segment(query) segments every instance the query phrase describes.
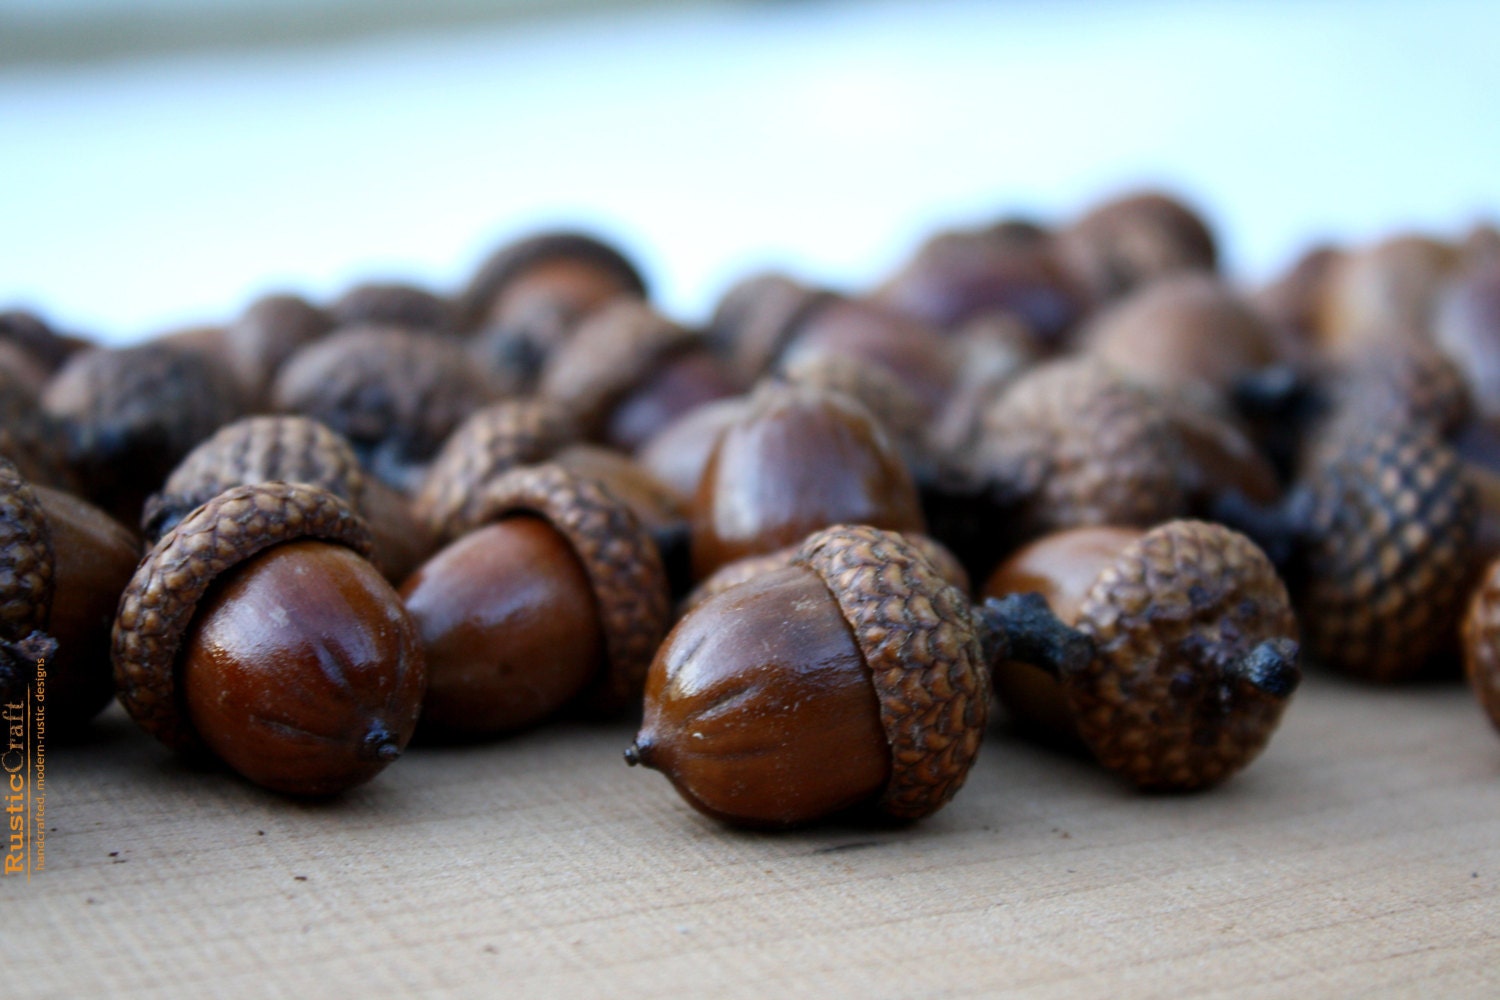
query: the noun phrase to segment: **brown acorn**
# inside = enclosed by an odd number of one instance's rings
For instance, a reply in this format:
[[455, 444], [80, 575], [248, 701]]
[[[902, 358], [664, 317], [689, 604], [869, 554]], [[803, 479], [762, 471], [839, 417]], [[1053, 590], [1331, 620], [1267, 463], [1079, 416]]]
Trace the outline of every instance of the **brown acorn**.
[[703, 337], [666, 319], [642, 301], [626, 298], [607, 304], [579, 323], [572, 336], [551, 354], [541, 372], [537, 393], [571, 412], [585, 435], [625, 451], [633, 451], [675, 418], [697, 406], [735, 393], [736, 386], [708, 350]]
[[1241, 378], [1286, 360], [1288, 353], [1277, 331], [1211, 273], [1186, 272], [1167, 276], [1132, 293], [1090, 320], [1081, 336], [1083, 349], [1109, 364], [1125, 376], [1149, 385], [1174, 390], [1225, 396]]
[[72, 356], [45, 389], [42, 402], [47, 413], [67, 424], [72, 442], [72, 464], [81, 476], [87, 495], [124, 523], [137, 523], [144, 501], [193, 446], [242, 413], [243, 403], [236, 383], [224, 367], [195, 352], [155, 344], [136, 347], [88, 350]]
[[272, 401], [277, 411], [306, 414], [345, 436], [372, 474], [404, 493], [414, 489], [429, 462], [455, 427], [473, 411], [495, 399], [493, 388], [475, 369], [462, 348], [451, 339], [429, 332], [415, 332], [393, 327], [351, 327], [328, 336], [298, 351], [282, 368], [273, 386]]
[[1492, 422], [1500, 419], [1500, 255], [1469, 268], [1448, 287], [1439, 298], [1433, 324], [1434, 343], [1452, 360], [1467, 382], [1477, 415]]
[[109, 632], [117, 602], [136, 565], [139, 545], [130, 533], [102, 511], [69, 494], [24, 481], [13, 464], [0, 458], [0, 615], [0, 701], [18, 700], [19, 691], [37, 680], [36, 659], [45, 659], [45, 716], [53, 731], [64, 732], [92, 719], [112, 699], [113, 687], [108, 669]]
[[724, 431], [741, 417], [748, 405], [748, 397], [738, 396], [717, 400], [689, 411], [661, 429], [636, 452], [636, 458], [657, 480], [670, 489], [686, 504], [690, 505], [711, 455]]
[[333, 320], [327, 313], [299, 296], [290, 294], [270, 294], [253, 301], [238, 318], [224, 329], [223, 344], [224, 362], [234, 373], [253, 408], [267, 406], [272, 383], [281, 366], [299, 349], [320, 338], [332, 328]]
[[1434, 436], [1428, 427], [1344, 427], [1338, 440], [1320, 446], [1321, 460], [1294, 485], [1277, 509], [1257, 510], [1252, 505], [1222, 504], [1219, 518], [1248, 533], [1285, 568], [1309, 651], [1319, 660], [1351, 676], [1388, 683], [1419, 675], [1437, 653], [1449, 645], [1462, 610], [1463, 591], [1476, 530], [1477, 507], [1474, 489], [1457, 455]]
[[349, 443], [315, 420], [297, 416], [250, 417], [226, 426], [193, 450], [173, 472], [160, 491], [147, 500], [141, 528], [148, 544], [152, 544], [199, 506], [232, 487], [256, 483], [278, 481], [306, 483], [322, 487], [347, 502], [364, 516], [374, 536], [374, 562], [392, 583], [404, 580], [437, 546], [412, 513], [407, 499], [365, 472]]
[[1421, 235], [1402, 234], [1350, 252], [1339, 259], [1329, 275], [1318, 316], [1318, 343], [1324, 354], [1334, 358], [1356, 357], [1371, 339], [1398, 335], [1429, 336], [1436, 299], [1464, 261], [1457, 248], [1449, 243]]
[[701, 579], [722, 564], [750, 555], [775, 551], [833, 523], [862, 523], [904, 532], [925, 530], [913, 478], [887, 435], [865, 408], [846, 395], [766, 382], [757, 388], [744, 412], [718, 437], [693, 502], [691, 548], [695, 576]]
[[1208, 225], [1192, 208], [1168, 194], [1144, 192], [1115, 198], [1095, 208], [1056, 234], [1060, 258], [1096, 302], [1108, 301], [1166, 275], [1186, 270], [1211, 272], [1217, 269], [1217, 246]]
[[70, 443], [66, 425], [44, 411], [34, 390], [11, 373], [0, 369], [0, 455], [11, 460], [26, 480], [77, 493], [80, 488], [77, 477], [68, 462]]
[[417, 632], [397, 594], [366, 559], [371, 543], [367, 527], [351, 507], [328, 491], [307, 484], [263, 483], [232, 488], [197, 509], [160, 539], [140, 565], [122, 597], [114, 629], [112, 654], [118, 698], [136, 722], [171, 748], [190, 753], [208, 752], [248, 779], [272, 790], [298, 795], [330, 795], [368, 780], [398, 757], [413, 733], [427, 679]]
[[750, 275], [729, 288], [720, 299], [708, 328], [708, 336], [716, 351], [729, 362], [733, 374], [741, 384], [752, 384], [770, 371], [805, 314], [820, 306], [832, 293], [811, 288], [784, 274], [769, 272]]
[[625, 760], [663, 772], [692, 807], [723, 821], [744, 826], [781, 827], [807, 823], [857, 806], [905, 821], [937, 812], [959, 789], [976, 757], [988, 714], [989, 693], [980, 640], [967, 600], [899, 535], [866, 526], [837, 526], [808, 537], [792, 565], [753, 578], [702, 603], [679, 622], [657, 652], [647, 679], [644, 721]]
[[666, 630], [669, 604], [666, 577], [653, 542], [627, 506], [594, 480], [553, 464], [512, 470], [480, 488], [466, 532], [422, 566], [402, 588], [402, 596], [421, 633], [431, 676], [422, 726], [449, 736], [490, 736], [530, 726], [577, 701], [593, 714], [613, 714], [637, 701], [651, 656]]
[[1319, 322], [1318, 318], [1329, 277], [1343, 255], [1343, 250], [1329, 245], [1319, 245], [1307, 250], [1280, 276], [1252, 296], [1253, 302], [1266, 318], [1293, 336], [1298, 344], [1311, 345]]
[[839, 392], [856, 400], [874, 416], [898, 448], [909, 469], [917, 476], [929, 461], [926, 433], [931, 414], [930, 409], [908, 386], [882, 366], [856, 355], [832, 353], [815, 353], [793, 357], [782, 365], [780, 374], [789, 383], [821, 391]]
[[1015, 227], [994, 227], [980, 230], [943, 232], [927, 240], [898, 272], [884, 282], [873, 297], [906, 316], [939, 329], [952, 330], [983, 314], [1006, 314], [1022, 322], [1040, 350], [1051, 353], [1065, 346], [1072, 330], [1088, 308], [1087, 293], [1057, 259], [1050, 236], [1036, 230], [1018, 238]]
[[1489, 564], [1478, 587], [1472, 593], [1462, 625], [1462, 635], [1465, 672], [1475, 695], [1496, 729], [1500, 731], [1500, 559]]
[[414, 330], [448, 331], [452, 328], [454, 319], [452, 305], [443, 297], [427, 289], [403, 282], [366, 282], [351, 287], [329, 306], [328, 311], [335, 327], [362, 326], [391, 326]]
[[568, 337], [581, 319], [618, 297], [645, 298], [648, 290], [638, 270], [620, 250], [589, 235], [547, 231], [501, 247], [482, 264], [457, 304], [459, 330], [473, 333], [472, 354], [505, 392], [529, 392], [548, 355]]
[[1079, 739], [1102, 764], [1142, 788], [1180, 791], [1212, 786], [1247, 765], [1264, 748], [1298, 682], [1296, 625], [1285, 588], [1269, 560], [1248, 538], [1219, 525], [1175, 520], [1153, 529], [1082, 528], [1045, 537], [1012, 556], [987, 581], [984, 594], [991, 599], [1026, 594], [1092, 641], [1093, 655], [1074, 668], [1044, 673], [1024, 662], [1001, 660], [995, 664], [995, 685], [1002, 701], [1027, 729]]

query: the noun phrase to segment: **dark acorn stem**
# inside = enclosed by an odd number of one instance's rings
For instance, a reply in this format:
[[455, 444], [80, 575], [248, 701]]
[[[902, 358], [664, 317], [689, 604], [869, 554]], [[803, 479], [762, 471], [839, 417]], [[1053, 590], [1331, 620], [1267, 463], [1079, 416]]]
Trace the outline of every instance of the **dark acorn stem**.
[[20, 693], [34, 681], [36, 676], [35, 666], [38, 660], [49, 661], [56, 654], [57, 644], [55, 639], [39, 631], [35, 631], [19, 641], [0, 641], [0, 694]]
[[1304, 540], [1302, 491], [1294, 489], [1278, 506], [1266, 507], [1255, 503], [1238, 490], [1231, 489], [1214, 499], [1209, 514], [1210, 519], [1249, 537], [1267, 556], [1280, 574], [1285, 578], [1298, 554]]
[[1263, 641], [1228, 669], [1229, 676], [1242, 680], [1264, 695], [1280, 700], [1288, 698], [1299, 685], [1302, 674], [1297, 662], [1299, 644], [1291, 639], [1281, 638]]
[[981, 630], [981, 643], [987, 662], [993, 665], [1009, 659], [1034, 665], [1056, 678], [1082, 671], [1095, 656], [1095, 646], [1089, 637], [1059, 620], [1039, 593], [1011, 594], [1003, 598], [988, 598], [974, 610]]
[[629, 746], [624, 752], [624, 758], [627, 764], [632, 767], [639, 766], [651, 767], [650, 759], [651, 753], [651, 746], [649, 742], [643, 745], [638, 741]]
[[400, 748], [395, 735], [383, 726], [377, 724], [371, 728], [365, 737], [359, 754], [363, 759], [388, 763], [395, 761], [400, 755]]

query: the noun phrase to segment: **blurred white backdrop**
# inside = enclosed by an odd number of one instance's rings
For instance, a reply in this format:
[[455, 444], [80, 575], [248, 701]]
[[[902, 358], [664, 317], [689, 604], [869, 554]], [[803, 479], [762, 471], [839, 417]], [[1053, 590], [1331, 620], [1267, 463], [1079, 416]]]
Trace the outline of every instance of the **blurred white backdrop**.
[[1314, 238], [1361, 239], [1404, 225], [1451, 233], [1500, 210], [1499, 3], [1369, 0], [1245, 3], [919, 2], [666, 6], [500, 24], [403, 31], [321, 44], [60, 63], [22, 61], [0, 66], [0, 306], [26, 304], [64, 324], [114, 341], [233, 314], [255, 293], [282, 286], [325, 297], [357, 278], [407, 278], [452, 288], [495, 243], [548, 223], [586, 226], [616, 239], [642, 261], [666, 310], [691, 320], [703, 316], [721, 290], [746, 269], [771, 263], [844, 288], [872, 283], [936, 226], [985, 222], [1005, 212], [1060, 218], [1113, 191], [1143, 183], [1170, 185], [1207, 210], [1225, 241], [1230, 271], [1248, 280], [1266, 276]]

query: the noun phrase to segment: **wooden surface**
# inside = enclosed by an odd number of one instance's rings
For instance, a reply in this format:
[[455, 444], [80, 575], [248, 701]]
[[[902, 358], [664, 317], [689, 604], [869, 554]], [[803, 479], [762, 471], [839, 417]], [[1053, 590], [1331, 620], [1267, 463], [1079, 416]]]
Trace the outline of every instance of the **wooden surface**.
[[624, 767], [628, 728], [553, 727], [494, 747], [414, 751], [369, 786], [330, 805], [285, 802], [221, 774], [188, 770], [133, 730], [115, 709], [90, 745], [52, 751], [48, 871], [0, 881], [7, 997], [324, 996], [668, 996], [776, 997], [1368, 995], [1497, 996], [1500, 979], [1500, 742], [1460, 687], [1378, 691], [1319, 678], [1304, 686], [1265, 757], [1222, 790], [1191, 797], [1140, 797], [1080, 761], [1025, 745], [997, 731], [958, 800], [927, 823], [899, 829], [837, 827], [770, 836], [726, 831], [691, 813], [659, 775]]

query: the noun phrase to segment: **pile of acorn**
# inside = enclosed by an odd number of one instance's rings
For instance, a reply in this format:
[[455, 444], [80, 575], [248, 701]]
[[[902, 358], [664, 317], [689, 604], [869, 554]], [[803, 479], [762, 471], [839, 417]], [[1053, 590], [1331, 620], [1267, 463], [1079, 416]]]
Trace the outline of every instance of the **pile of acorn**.
[[560, 717], [645, 715], [627, 761], [662, 771], [696, 809], [736, 824], [783, 827], [850, 810], [909, 819], [935, 812], [961, 788], [989, 725], [992, 691], [1017, 729], [1082, 750], [1142, 789], [1211, 787], [1252, 761], [1268, 741], [1301, 677], [1301, 660], [1382, 684], [1455, 671], [1460, 659], [1496, 726], [1500, 725], [1500, 231], [1482, 225], [1458, 242], [1406, 234], [1370, 246], [1317, 248], [1271, 286], [1247, 293], [1222, 279], [1210, 228], [1180, 200], [1151, 192], [1116, 199], [1056, 228], [1018, 220], [935, 236], [873, 290], [851, 295], [764, 273], [731, 287], [705, 329], [684, 327], [651, 307], [643, 277], [622, 252], [584, 234], [544, 233], [499, 249], [456, 297], [405, 284], [362, 284], [323, 306], [290, 294], [262, 297], [230, 324], [178, 331], [126, 348], [95, 347], [19, 310], [0, 318], [0, 701], [19, 701], [43, 661], [50, 732], [84, 726], [115, 696], [139, 725], [178, 751], [217, 758], [255, 783], [294, 795], [329, 795], [373, 777], [412, 740], [488, 740]]

